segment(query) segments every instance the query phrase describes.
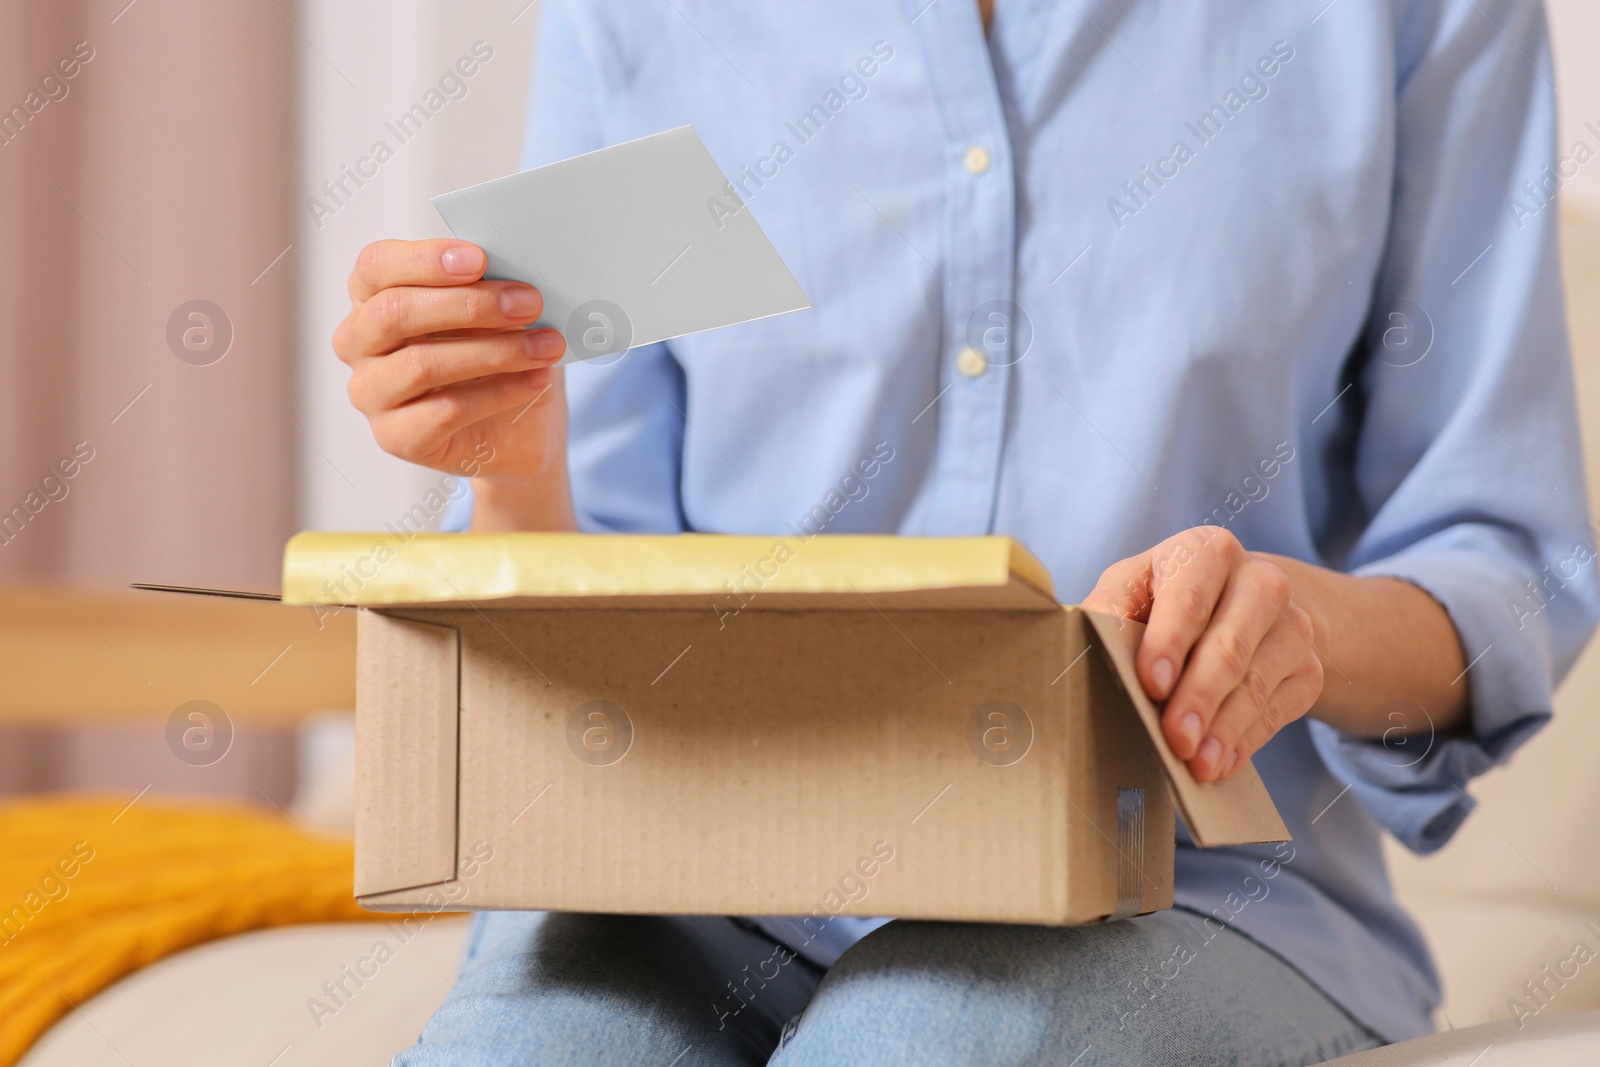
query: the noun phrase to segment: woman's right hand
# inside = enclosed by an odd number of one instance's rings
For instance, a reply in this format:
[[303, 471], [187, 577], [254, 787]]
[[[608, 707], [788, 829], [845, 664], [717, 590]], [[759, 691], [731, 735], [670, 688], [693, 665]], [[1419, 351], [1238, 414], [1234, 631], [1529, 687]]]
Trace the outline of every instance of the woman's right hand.
[[347, 392], [353, 405], [368, 417], [379, 447], [402, 459], [473, 480], [477, 503], [473, 529], [571, 529], [574, 524], [565, 462], [566, 412], [561, 372], [552, 365], [565, 353], [565, 341], [556, 329], [524, 329], [539, 316], [543, 304], [537, 289], [519, 282], [482, 280], [487, 258], [479, 246], [457, 240], [385, 241], [365, 247], [348, 282], [352, 309], [333, 334], [334, 351], [352, 370]]

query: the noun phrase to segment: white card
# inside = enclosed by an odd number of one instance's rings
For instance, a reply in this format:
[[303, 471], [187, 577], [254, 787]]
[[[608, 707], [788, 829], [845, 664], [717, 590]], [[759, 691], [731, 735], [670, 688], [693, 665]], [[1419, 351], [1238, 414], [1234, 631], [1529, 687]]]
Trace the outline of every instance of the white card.
[[690, 125], [435, 197], [432, 202], [456, 237], [482, 246], [488, 254], [487, 278], [528, 282], [541, 290], [545, 308], [537, 325], [559, 329], [569, 342], [562, 364], [618, 353], [632, 347], [810, 307], [807, 297]]

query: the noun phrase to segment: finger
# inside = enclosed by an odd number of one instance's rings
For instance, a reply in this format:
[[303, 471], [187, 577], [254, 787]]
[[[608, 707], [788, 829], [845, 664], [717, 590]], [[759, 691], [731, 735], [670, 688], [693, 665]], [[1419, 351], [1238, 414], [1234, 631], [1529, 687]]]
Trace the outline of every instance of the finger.
[[1320, 696], [1325, 681], [1321, 659], [1303, 643], [1306, 653], [1273, 692], [1258, 718], [1243, 730], [1231, 753], [1224, 756], [1222, 764], [1222, 776], [1227, 777], [1236, 772], [1239, 763], [1250, 758], [1270, 741], [1280, 729], [1308, 712]]
[[1230, 533], [1214, 528], [1200, 528], [1182, 533], [1159, 546], [1151, 554], [1153, 598], [1148, 624], [1136, 658], [1136, 670], [1146, 691], [1155, 700], [1164, 700], [1171, 694], [1191, 650], [1208, 625], [1233, 567], [1244, 558], [1244, 550]]
[[1102, 573], [1094, 588], [1079, 604], [1084, 608], [1142, 622], [1147, 620], [1151, 603], [1149, 554], [1145, 553], [1113, 564]]
[[1218, 777], [1247, 731], [1256, 730], [1262, 744], [1286, 722], [1275, 717], [1287, 711], [1286, 707], [1272, 704], [1272, 698], [1286, 678], [1303, 665], [1308, 651], [1305, 643], [1289, 623], [1280, 619], [1262, 641], [1237, 686], [1222, 701], [1202, 740], [1189, 759], [1190, 767], [1198, 781], [1211, 781]]
[[[1320, 663], [1313, 661], [1313, 665], [1286, 678], [1270, 699], [1258, 724], [1247, 731], [1233, 752], [1224, 758], [1221, 770], [1218, 775], [1219, 781], [1231, 778], [1285, 726], [1302, 717], [1315, 701], [1323, 682]], [[1278, 723], [1275, 729], [1268, 729], [1268, 722]]]
[[367, 245], [359, 255], [348, 283], [348, 290], [352, 303], [359, 304], [385, 289], [401, 286], [453, 286], [479, 280], [487, 266], [486, 255], [478, 245], [453, 239], [436, 239], [420, 241], [384, 240]]
[[444, 453], [452, 437], [465, 428], [504, 412], [528, 406], [545, 394], [552, 385], [552, 368], [545, 367], [514, 373], [502, 374], [450, 386], [400, 407], [383, 412], [372, 419], [374, 435], [383, 450], [404, 459], [430, 466]]
[[[1282, 610], [1289, 603], [1289, 578], [1273, 564], [1251, 559], [1231, 571], [1208, 626], [1196, 641], [1181, 676], [1163, 711], [1163, 729], [1175, 754], [1184, 760], [1197, 756], [1222, 703], [1247, 679], [1262, 640], [1282, 618]], [[1264, 701], [1280, 678], [1271, 677], [1260, 695]]]
[[505, 331], [464, 338], [433, 339], [409, 345], [388, 355], [360, 361], [348, 387], [350, 398], [359, 411], [370, 412], [399, 406], [438, 388], [497, 374], [518, 372], [553, 363], [565, 352], [565, 341], [557, 330], [545, 329]]
[[397, 287], [385, 289], [354, 308], [336, 332], [335, 346], [342, 354], [376, 356], [395, 351], [413, 340], [440, 333], [473, 329], [499, 330], [532, 323], [542, 311], [542, 299], [535, 288], [517, 282], [483, 281], [441, 288], [419, 287]]

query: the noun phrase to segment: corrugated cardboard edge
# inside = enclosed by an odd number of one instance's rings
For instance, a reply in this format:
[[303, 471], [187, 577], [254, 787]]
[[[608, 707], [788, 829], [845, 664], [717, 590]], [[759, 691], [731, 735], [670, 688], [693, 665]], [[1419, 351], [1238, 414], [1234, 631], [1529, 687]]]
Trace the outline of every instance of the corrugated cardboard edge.
[[1182, 815], [1196, 844], [1205, 847], [1286, 841], [1292, 838], [1255, 768], [1249, 761], [1228, 780], [1206, 783], [1196, 782], [1185, 764], [1171, 751], [1160, 726], [1160, 711], [1143, 690], [1135, 669], [1136, 653], [1144, 631], [1143, 624], [1102, 613], [1084, 611], [1097, 637], [1096, 643], [1127, 694], [1162, 761]]
[[[1051, 687], [1064, 687], [1062, 712], [1076, 706], [1082, 711], [1066, 715], [1068, 734], [1062, 750], [1066, 774], [1053, 790], [1068, 806], [1068, 859], [1064, 886], [1070, 902], [1062, 920], [1069, 925], [1111, 920], [1123, 902], [1118, 898], [1125, 869], [1130, 876], [1136, 899], [1129, 914], [1149, 913], [1173, 906], [1175, 822], [1171, 792], [1166, 786], [1167, 770], [1142, 730], [1130, 730], [1126, 694], [1113, 666], [1103, 654], [1090, 653], [1098, 638], [1084, 611], [1063, 608], [1066, 672]], [[1131, 847], [1121, 839], [1118, 815], [1120, 794], [1130, 787], [1146, 792], [1144, 838]]]
[[355, 892], [358, 897], [444, 882], [456, 877], [459, 698], [459, 633], [455, 628], [364, 611], [358, 616], [356, 838]]
[[949, 605], [1056, 611], [1052, 582], [1045, 566], [1009, 537], [917, 538], [876, 535], [756, 536], [701, 534], [664, 535], [544, 533], [402, 535], [382, 533], [299, 533], [286, 545], [283, 570], [284, 601], [291, 604], [419, 605], [506, 600], [560, 602], [579, 597], [597, 606], [647, 606], [632, 601], [694, 597], [694, 607], [712, 606], [715, 598], [760, 607], [813, 607], [823, 595], [866, 610], [882, 597], [925, 595], [932, 591], [973, 591], [969, 604], [956, 597]]

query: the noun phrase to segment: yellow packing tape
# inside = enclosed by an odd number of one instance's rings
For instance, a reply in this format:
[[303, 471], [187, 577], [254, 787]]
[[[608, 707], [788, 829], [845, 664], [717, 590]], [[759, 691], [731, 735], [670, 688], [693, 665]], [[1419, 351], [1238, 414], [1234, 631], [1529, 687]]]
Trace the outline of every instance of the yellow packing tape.
[[1041, 562], [1008, 537], [919, 538], [882, 535], [755, 536], [703, 534], [659, 535], [556, 533], [461, 534], [299, 533], [286, 546], [283, 574], [284, 601], [293, 604], [428, 604], [511, 598], [722, 595], [754, 576], [761, 594], [866, 594], [949, 589], [1002, 589], [1015, 580], [1053, 599], [1052, 580]]

